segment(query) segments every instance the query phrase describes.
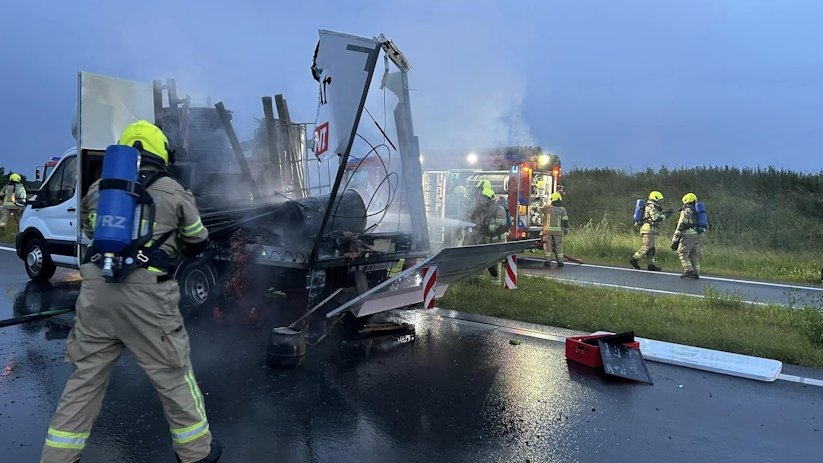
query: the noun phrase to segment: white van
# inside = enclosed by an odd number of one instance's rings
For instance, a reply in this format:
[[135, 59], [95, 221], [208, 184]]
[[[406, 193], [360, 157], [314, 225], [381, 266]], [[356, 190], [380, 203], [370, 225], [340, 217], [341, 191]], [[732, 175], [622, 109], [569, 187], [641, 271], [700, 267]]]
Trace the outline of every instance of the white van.
[[16, 238], [16, 248], [18, 256], [23, 260], [29, 277], [35, 280], [48, 280], [54, 273], [57, 267], [79, 268], [77, 239], [78, 233], [78, 215], [77, 211], [79, 200], [77, 191], [78, 177], [78, 165], [77, 150], [74, 146], [65, 152], [58, 163], [45, 179], [40, 189], [29, 198], [20, 221], [20, 230]]

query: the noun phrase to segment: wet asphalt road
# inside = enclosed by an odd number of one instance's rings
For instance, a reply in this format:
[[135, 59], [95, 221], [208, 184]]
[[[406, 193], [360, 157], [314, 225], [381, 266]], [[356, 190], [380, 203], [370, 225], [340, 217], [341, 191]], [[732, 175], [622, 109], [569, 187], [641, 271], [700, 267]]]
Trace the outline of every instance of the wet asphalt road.
[[[417, 324], [415, 337], [361, 338], [352, 324], [339, 324], [320, 345], [311, 348], [302, 368], [294, 371], [277, 371], [266, 368], [263, 355], [268, 328], [283, 323], [275, 319], [286, 310], [281, 299], [268, 302], [272, 311], [255, 326], [243, 317], [222, 324], [204, 315], [187, 324], [192, 340], [192, 356], [214, 434], [225, 443], [224, 462], [418, 462], [607, 461], [630, 462], [691, 461], [778, 461], [819, 462], [823, 453], [823, 389], [786, 382], [767, 384], [652, 363], [648, 364], [656, 384], [651, 386], [609, 379], [594, 370], [564, 361], [561, 343], [521, 336], [522, 345], [509, 345], [512, 336], [486, 325], [439, 317], [437, 313], [404, 312], [399, 316]], [[71, 368], [62, 362], [64, 340], [48, 339], [46, 323], [0, 329], [0, 359], [12, 371], [0, 377], [0, 462], [37, 462], [48, 421]], [[83, 462], [174, 462], [167, 426], [150, 384], [126, 354], [115, 371], [108, 394], [84, 455]], [[77, 273], [59, 271], [52, 286], [31, 285], [14, 253], [0, 252], [0, 276], [4, 282], [0, 318], [64, 305], [77, 296]]]
[[818, 307], [823, 306], [823, 288], [810, 286], [784, 284], [708, 276], [704, 275], [698, 280], [680, 279], [679, 273], [665, 272], [654, 272], [624, 268], [568, 263], [560, 271], [553, 266], [548, 271], [543, 265], [543, 259], [531, 257], [520, 257], [519, 262], [519, 270], [527, 274], [542, 276], [567, 282], [626, 289], [661, 294], [688, 294], [702, 297], [710, 289], [717, 290], [717, 294], [738, 297], [745, 301], [760, 303], [770, 303], [798, 307], [805, 305]]

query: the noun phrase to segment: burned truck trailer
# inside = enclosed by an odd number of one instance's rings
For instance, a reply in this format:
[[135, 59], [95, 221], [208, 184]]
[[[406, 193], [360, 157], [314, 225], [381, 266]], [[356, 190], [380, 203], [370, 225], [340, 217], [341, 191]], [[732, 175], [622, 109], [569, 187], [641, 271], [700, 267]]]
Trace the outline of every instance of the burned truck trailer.
[[[195, 105], [192, 98], [178, 96], [175, 81], [141, 83], [81, 72], [79, 77], [78, 130], [79, 193], [83, 195], [100, 174], [104, 151], [129, 123], [142, 118], [159, 124], [167, 135], [176, 160], [169, 171], [194, 192], [212, 243], [201, 256], [181, 262], [174, 273], [181, 289], [181, 310], [193, 313], [215, 302], [232, 289], [240, 298], [245, 277], [263, 281], [266, 289], [305, 297], [305, 310], [291, 325], [271, 334], [282, 335], [287, 362], [310, 330], [303, 330], [311, 313], [323, 316], [318, 325], [332, 325], [348, 312], [359, 318], [395, 308], [420, 305], [423, 301], [422, 275], [427, 269], [437, 276], [436, 296], [441, 297], [449, 285], [530, 246], [533, 243], [500, 243], [447, 249], [431, 256], [422, 187], [419, 145], [412, 123], [407, 72], [411, 67], [396, 46], [382, 36], [370, 39], [321, 30], [310, 74], [318, 84], [319, 106], [315, 124], [293, 123], [284, 97], [262, 97], [263, 117], [252, 141], [241, 142], [234, 131], [232, 114], [222, 103]], [[370, 93], [379, 93], [366, 121], [360, 122]], [[78, 259], [91, 241], [78, 230]], [[390, 271], [402, 259], [408, 264], [399, 274], [390, 276]], [[382, 58], [382, 78], [371, 79]], [[360, 170], [372, 169], [367, 175], [358, 175]]]

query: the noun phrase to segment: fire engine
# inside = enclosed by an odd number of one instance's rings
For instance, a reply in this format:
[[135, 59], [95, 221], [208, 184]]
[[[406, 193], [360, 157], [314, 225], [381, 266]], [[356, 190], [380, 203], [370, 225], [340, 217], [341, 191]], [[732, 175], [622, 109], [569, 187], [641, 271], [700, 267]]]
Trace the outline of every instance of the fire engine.
[[478, 156], [470, 156], [469, 162], [481, 164], [481, 168], [470, 168], [424, 171], [423, 176], [424, 203], [430, 220], [430, 235], [432, 243], [444, 243], [446, 234], [446, 224], [435, 219], [444, 219], [450, 216], [446, 210], [446, 196], [452, 193], [455, 187], [462, 185], [468, 190], [470, 196], [476, 192], [476, 184], [483, 180], [488, 180], [497, 198], [507, 210], [512, 219], [512, 224], [507, 236], [507, 240], [516, 240], [538, 238], [543, 225], [540, 209], [549, 204], [549, 196], [558, 190], [562, 174], [560, 159], [557, 155], [546, 153], [539, 148], [525, 147], [503, 149]]

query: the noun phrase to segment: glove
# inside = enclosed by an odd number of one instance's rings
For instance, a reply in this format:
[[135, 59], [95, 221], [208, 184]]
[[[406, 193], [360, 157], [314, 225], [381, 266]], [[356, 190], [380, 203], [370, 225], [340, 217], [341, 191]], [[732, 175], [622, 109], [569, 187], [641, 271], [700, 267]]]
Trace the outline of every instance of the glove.
[[676, 210], [672, 209], [670, 209], [668, 210], [663, 212], [664, 216], [667, 217], [671, 216], [674, 212]]
[[673, 240], [672, 242], [671, 249], [674, 251], [678, 251], [676, 250], [678, 249], [680, 242], [679, 238], [678, 240]]

